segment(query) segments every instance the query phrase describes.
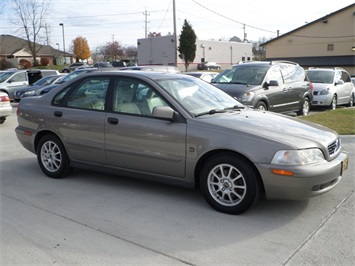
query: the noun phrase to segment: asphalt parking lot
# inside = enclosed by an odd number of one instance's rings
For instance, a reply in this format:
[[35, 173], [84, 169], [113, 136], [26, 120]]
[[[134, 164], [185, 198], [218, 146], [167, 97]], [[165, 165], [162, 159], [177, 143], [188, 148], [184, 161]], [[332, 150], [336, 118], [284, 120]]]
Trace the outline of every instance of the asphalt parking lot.
[[326, 194], [303, 201], [261, 201], [246, 213], [239, 216], [232, 216], [216, 212], [207, 205], [199, 191], [142, 181], [83, 170], [76, 170], [68, 178], [57, 180], [45, 177], [39, 167], [35, 156], [24, 149], [17, 140], [14, 130], [17, 125], [15, 107], [12, 114], [0, 128], [1, 143], [0, 176], [0, 265], [46, 265], [53, 264], [68, 265], [72, 264], [81, 265], [355, 265], [355, 136], [341, 136], [343, 146], [350, 153], [349, 167], [338, 186]]

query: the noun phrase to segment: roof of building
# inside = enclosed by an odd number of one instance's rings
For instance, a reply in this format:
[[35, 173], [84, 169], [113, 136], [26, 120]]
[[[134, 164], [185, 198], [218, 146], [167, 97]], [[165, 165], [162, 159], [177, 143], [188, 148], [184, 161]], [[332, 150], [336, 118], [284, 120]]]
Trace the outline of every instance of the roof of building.
[[355, 4], [352, 4], [345, 7], [322, 17], [312, 22], [306, 24], [302, 26], [284, 34], [270, 40], [264, 43], [260, 44], [260, 46], [264, 46], [273, 42], [277, 40], [293, 33], [299, 30], [307, 27], [310, 25], [317, 23], [321, 21], [326, 21], [327, 19], [328, 18], [337, 14], [338, 13], [342, 12], [347, 9], [352, 8], [355, 6]]
[[[25, 49], [29, 51], [27, 40], [15, 36], [9, 35], [0, 35], [0, 55], [5, 55], [3, 56], [11, 55], [23, 49]], [[37, 54], [40, 56], [44, 56], [45, 55], [49, 56], [58, 55], [63, 55], [64, 52], [54, 48], [49, 45], [43, 45], [37, 44], [41, 46]], [[65, 54], [69, 55], [71, 54], [67, 53]]]

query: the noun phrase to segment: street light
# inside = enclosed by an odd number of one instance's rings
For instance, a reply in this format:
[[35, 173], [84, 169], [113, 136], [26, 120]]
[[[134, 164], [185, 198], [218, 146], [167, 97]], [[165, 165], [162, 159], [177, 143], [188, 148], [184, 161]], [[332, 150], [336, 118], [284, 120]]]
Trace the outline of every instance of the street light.
[[63, 46], [64, 56], [63, 54], [64, 60], [64, 64], [66, 64], [65, 51], [65, 45], [64, 30], [64, 24], [63, 23], [59, 23], [59, 24], [62, 28], [63, 42]]

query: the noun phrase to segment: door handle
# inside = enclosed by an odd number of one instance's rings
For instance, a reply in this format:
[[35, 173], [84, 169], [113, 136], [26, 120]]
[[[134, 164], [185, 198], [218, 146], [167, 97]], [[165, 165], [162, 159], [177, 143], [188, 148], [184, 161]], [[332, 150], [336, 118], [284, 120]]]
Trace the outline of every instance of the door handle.
[[62, 117], [62, 112], [60, 111], [54, 111], [54, 116], [57, 117]]
[[117, 125], [119, 121], [117, 118], [109, 117], [108, 116], [107, 121], [108, 123], [112, 125]]

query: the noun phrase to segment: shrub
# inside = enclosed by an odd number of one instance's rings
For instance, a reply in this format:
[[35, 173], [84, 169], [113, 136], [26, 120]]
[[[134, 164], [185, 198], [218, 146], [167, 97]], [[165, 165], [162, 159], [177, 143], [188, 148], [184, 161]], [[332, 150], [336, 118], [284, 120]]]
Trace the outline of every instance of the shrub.
[[9, 68], [13, 68], [14, 66], [12, 63], [3, 58], [3, 59], [0, 60], [0, 70], [4, 70]]
[[40, 64], [43, 66], [48, 66], [49, 62], [49, 59], [45, 57], [44, 57], [40, 59]]
[[25, 59], [21, 59], [19, 62], [19, 67], [22, 68], [27, 69], [32, 67], [32, 66], [31, 62]]

